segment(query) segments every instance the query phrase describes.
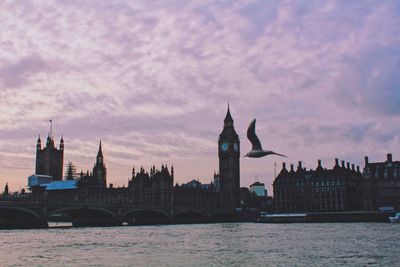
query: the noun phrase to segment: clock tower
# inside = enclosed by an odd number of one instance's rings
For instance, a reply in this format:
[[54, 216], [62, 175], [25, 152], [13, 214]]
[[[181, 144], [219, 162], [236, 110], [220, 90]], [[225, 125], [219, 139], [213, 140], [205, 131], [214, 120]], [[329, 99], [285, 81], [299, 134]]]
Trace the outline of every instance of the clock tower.
[[233, 121], [228, 105], [227, 113], [224, 122], [224, 127], [219, 137], [218, 146], [219, 166], [220, 184], [221, 204], [223, 208], [232, 209], [240, 206], [240, 144], [239, 137], [234, 128]]

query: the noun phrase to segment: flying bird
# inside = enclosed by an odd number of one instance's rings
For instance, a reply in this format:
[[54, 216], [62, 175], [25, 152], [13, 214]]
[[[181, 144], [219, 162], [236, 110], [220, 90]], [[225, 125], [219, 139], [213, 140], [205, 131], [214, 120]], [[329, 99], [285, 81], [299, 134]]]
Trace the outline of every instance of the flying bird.
[[250, 124], [247, 131], [247, 136], [250, 141], [252, 144], [252, 150], [245, 155], [244, 157], [257, 158], [263, 157], [269, 155], [276, 155], [284, 157], [288, 157], [287, 156], [280, 154], [276, 153], [273, 151], [269, 151], [263, 150], [260, 142], [255, 132], [255, 127], [256, 119], [254, 119]]

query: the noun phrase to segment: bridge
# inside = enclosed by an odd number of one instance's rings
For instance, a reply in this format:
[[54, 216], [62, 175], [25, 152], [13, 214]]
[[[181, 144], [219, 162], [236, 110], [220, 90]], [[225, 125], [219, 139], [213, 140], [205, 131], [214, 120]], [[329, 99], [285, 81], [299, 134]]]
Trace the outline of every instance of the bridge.
[[190, 223], [226, 221], [230, 214], [223, 209], [206, 207], [181, 206], [167, 205], [157, 205], [151, 204], [147, 205], [122, 202], [113, 203], [52, 201], [44, 198], [39, 199], [24, 198], [12, 200], [0, 200], [0, 228], [38, 228], [47, 227], [49, 221], [53, 221], [66, 219], [72, 221], [74, 226], [118, 226], [126, 223], [129, 225], [154, 224], [183, 223]]

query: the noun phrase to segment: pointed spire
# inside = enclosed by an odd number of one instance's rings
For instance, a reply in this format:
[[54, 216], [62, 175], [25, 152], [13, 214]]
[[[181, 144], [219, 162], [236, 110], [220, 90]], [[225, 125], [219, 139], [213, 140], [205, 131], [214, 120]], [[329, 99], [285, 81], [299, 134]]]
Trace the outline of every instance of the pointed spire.
[[40, 134], [37, 141], [37, 150], [41, 150], [41, 141]]
[[103, 160], [102, 145], [101, 140], [100, 140], [98, 153], [97, 155], [96, 164], [103, 164]]
[[6, 183], [4, 191], [4, 195], [7, 195], [5, 196], [9, 195], [9, 190], [8, 183]]
[[64, 142], [63, 135], [61, 136], [60, 145], [60, 150], [63, 150], [64, 148]]
[[49, 121], [50, 125], [50, 129], [49, 136], [52, 140], [53, 138], [53, 121], [51, 118]]
[[228, 101], [228, 105], [226, 117], [225, 116], [224, 122], [225, 126], [232, 126], [233, 124], [233, 119], [230, 113], [230, 108], [229, 103]]

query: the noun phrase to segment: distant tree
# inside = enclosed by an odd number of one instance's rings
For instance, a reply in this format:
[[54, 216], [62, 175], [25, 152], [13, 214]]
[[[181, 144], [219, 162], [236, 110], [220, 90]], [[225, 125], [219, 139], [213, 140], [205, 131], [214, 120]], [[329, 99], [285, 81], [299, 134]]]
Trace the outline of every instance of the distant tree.
[[72, 162], [69, 162], [67, 165], [65, 176], [65, 179], [68, 180], [73, 180], [77, 179], [78, 176], [77, 175], [75, 164], [74, 166]]

